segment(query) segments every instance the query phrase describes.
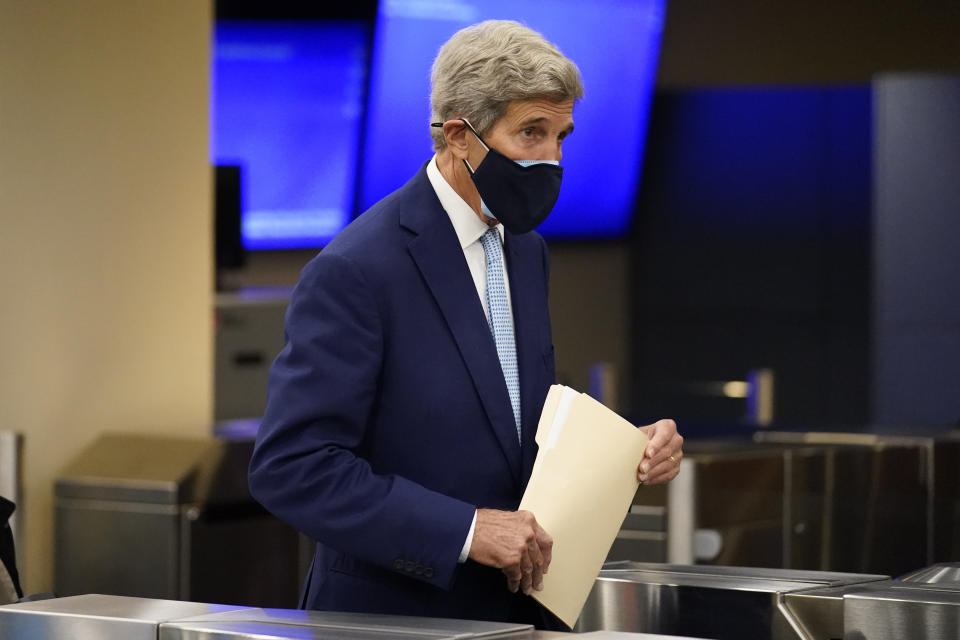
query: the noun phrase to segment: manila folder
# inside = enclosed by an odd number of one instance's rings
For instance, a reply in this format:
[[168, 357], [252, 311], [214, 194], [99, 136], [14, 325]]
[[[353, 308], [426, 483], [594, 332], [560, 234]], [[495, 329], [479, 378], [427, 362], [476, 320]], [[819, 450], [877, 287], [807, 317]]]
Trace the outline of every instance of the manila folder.
[[519, 508], [533, 513], [539, 524], [553, 537], [552, 560], [543, 581], [544, 589], [531, 595], [572, 628], [576, 621], [613, 542], [623, 522], [638, 487], [637, 467], [643, 456], [648, 439], [644, 432], [589, 396], [580, 393], [562, 403], [567, 411], [557, 411], [559, 389], [568, 396], [571, 390], [553, 386], [547, 404], [549, 430], [542, 423], [536, 438], [540, 447], [534, 469]]

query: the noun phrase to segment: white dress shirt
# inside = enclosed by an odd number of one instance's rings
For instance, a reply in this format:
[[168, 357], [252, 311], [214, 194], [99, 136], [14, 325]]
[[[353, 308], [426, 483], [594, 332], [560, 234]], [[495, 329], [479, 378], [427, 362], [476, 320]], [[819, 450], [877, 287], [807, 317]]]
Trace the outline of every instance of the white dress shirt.
[[[436, 165], [436, 155], [428, 164], [426, 172], [429, 180], [442, 206], [448, 215], [457, 235], [486, 316], [489, 319], [489, 312], [486, 291], [486, 257], [480, 238], [490, 227], [480, 219], [474, 211], [445, 180]], [[503, 263], [503, 275], [506, 288], [508, 305], [512, 319], [512, 301], [505, 259]], [[501, 241], [501, 248], [504, 238], [504, 230], [502, 224], [496, 224]]]
[[[481, 220], [476, 213], [450, 185], [444, 178], [436, 164], [436, 154], [427, 165], [426, 174], [443, 208], [449, 217], [459, 240], [467, 264], [486, 316], [489, 320], [486, 286], [486, 256], [480, 239], [490, 227]], [[457, 562], [463, 563], [468, 558], [476, 523], [476, 511], [473, 520]], [[508, 274], [505, 259], [501, 263], [511, 320], [513, 313]], [[495, 226], [498, 231], [502, 246], [504, 235], [502, 223]]]

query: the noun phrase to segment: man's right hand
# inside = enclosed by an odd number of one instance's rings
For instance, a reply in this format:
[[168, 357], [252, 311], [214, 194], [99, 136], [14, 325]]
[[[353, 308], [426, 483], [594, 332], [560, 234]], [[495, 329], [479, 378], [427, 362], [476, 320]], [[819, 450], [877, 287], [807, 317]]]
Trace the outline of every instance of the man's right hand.
[[553, 540], [537, 522], [533, 514], [527, 511], [512, 512], [489, 509], [478, 509], [474, 534], [468, 557], [479, 563], [501, 569], [507, 578], [508, 587], [513, 593], [520, 589], [526, 594], [543, 589], [543, 574], [547, 572], [551, 560]]

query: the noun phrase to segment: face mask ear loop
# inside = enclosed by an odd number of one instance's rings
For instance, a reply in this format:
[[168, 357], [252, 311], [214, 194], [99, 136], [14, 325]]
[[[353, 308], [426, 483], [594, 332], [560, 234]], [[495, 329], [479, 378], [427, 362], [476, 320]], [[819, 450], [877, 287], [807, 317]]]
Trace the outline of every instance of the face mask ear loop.
[[[475, 136], [488, 153], [490, 150], [489, 146], [485, 142], [469, 121], [465, 118], [459, 118], [470, 130]], [[466, 159], [462, 159], [463, 162], [467, 168], [471, 175], [475, 174], [475, 170], [473, 168]]]
[[488, 152], [490, 149], [483, 139], [469, 121], [465, 118], [460, 118], [461, 121], [466, 125], [479, 141]]

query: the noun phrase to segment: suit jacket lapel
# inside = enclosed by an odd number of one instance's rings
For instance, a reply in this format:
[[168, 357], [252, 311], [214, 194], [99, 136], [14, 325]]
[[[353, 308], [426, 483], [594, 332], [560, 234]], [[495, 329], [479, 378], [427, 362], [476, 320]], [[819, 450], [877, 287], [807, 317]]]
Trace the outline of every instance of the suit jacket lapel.
[[545, 284], [540, 276], [543, 272], [540, 252], [534, 250], [532, 238], [506, 234], [506, 245], [520, 377], [522, 422], [522, 477], [524, 481], [529, 477], [537, 452], [535, 437], [540, 415], [540, 373], [544, 366], [540, 340], [537, 335], [537, 318], [543, 315], [546, 303]]
[[407, 247], [443, 314], [473, 381], [476, 390], [508, 463], [517, 486], [521, 485], [521, 454], [508, 393], [492, 336], [452, 224], [437, 200], [427, 178], [423, 175], [430, 198], [424, 193], [417, 213], [404, 217], [402, 224], [416, 234]]

